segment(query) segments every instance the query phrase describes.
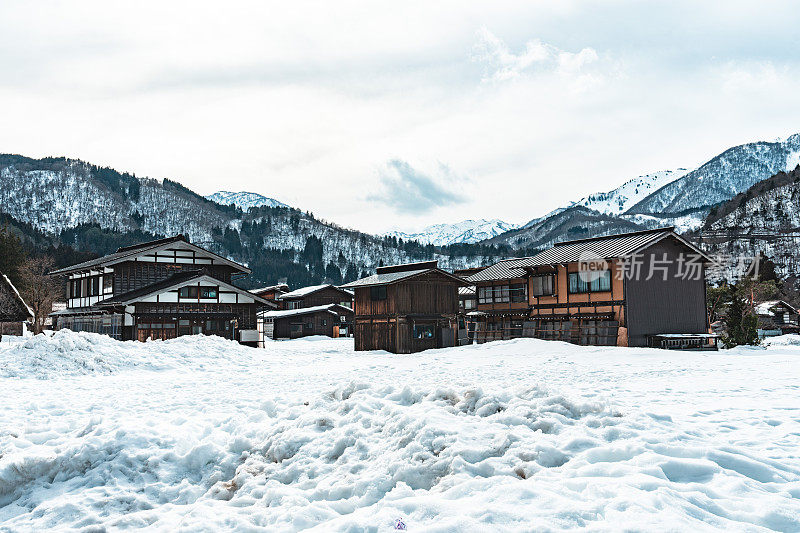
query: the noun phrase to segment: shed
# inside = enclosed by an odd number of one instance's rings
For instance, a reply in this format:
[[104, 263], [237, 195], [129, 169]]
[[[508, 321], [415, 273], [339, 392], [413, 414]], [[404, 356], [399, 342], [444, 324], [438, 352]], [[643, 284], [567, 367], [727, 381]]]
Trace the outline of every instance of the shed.
[[376, 274], [347, 284], [341, 287], [354, 290], [355, 323], [354, 327], [355, 347], [356, 351], [373, 350], [384, 350], [395, 353], [412, 353], [428, 349], [455, 346], [459, 305], [458, 287], [468, 285], [463, 279], [438, 268], [438, 261], [426, 262], [380, 267], [376, 270]]

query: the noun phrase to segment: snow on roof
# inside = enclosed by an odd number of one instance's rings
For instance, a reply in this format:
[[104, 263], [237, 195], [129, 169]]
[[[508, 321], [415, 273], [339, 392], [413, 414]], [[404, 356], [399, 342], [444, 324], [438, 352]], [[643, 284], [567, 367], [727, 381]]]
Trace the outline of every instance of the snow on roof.
[[288, 290], [288, 285], [283, 283], [282, 284], [278, 284], [270, 286], [262, 287], [254, 289], [251, 289], [247, 292], [250, 292], [254, 294], [258, 294], [262, 292], [270, 291], [275, 290]]
[[320, 285], [316, 285], [304, 287], [288, 292], [280, 296], [281, 299], [285, 299], [298, 298], [306, 296], [310, 294], [329, 287], [335, 287], [330, 284], [322, 284]]
[[755, 310], [757, 314], [762, 315], [767, 315], [771, 313], [772, 309], [776, 307], [781, 306], [788, 308], [791, 312], [796, 313], [796, 309], [784, 301], [780, 300], [771, 300], [769, 301], [765, 301], [760, 303], [755, 306]]
[[260, 316], [264, 318], [283, 318], [295, 316], [299, 316], [307, 314], [311, 314], [326, 311], [338, 315], [334, 309], [335, 308], [344, 309], [351, 312], [353, 311], [348, 308], [337, 304], [327, 304], [318, 306], [303, 308], [289, 310], [269, 311], [261, 314]]
[[4, 281], [7, 285], [13, 292], [18, 301], [22, 304], [29, 315], [29, 317], [34, 317], [34, 314], [32, 310], [27, 304], [21, 296], [16, 288], [11, 282], [9, 278], [4, 274], [0, 273], [0, 275]]

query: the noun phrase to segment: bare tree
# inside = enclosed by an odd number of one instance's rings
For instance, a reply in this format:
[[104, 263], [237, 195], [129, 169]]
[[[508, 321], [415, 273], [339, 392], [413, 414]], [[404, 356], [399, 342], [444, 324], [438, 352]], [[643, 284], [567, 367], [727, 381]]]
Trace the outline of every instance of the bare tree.
[[54, 263], [52, 258], [48, 256], [40, 256], [26, 259], [19, 268], [19, 277], [21, 281], [20, 291], [23, 298], [34, 313], [33, 330], [34, 334], [41, 333], [44, 328], [47, 317], [52, 312], [53, 304], [58, 297], [60, 287], [58, 281], [47, 274], [53, 269]]

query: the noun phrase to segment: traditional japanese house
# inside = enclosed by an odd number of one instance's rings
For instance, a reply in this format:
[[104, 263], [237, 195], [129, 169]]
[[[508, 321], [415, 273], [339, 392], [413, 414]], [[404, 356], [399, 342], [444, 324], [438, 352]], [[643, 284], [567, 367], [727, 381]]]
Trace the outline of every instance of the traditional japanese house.
[[181, 235], [118, 249], [115, 253], [53, 272], [52, 275], [67, 275], [67, 308], [54, 314], [57, 329], [103, 333], [122, 340], [168, 339], [187, 334], [213, 334], [255, 346], [259, 339], [256, 324], [256, 315], [259, 308], [275, 306], [262, 298], [232, 284], [232, 279], [251, 273], [248, 268], [191, 243]]
[[353, 290], [355, 294], [354, 303], [355, 318], [354, 333], [356, 350], [384, 350], [396, 353], [412, 353], [428, 349], [454, 346], [456, 342], [458, 307], [458, 287], [466, 285], [463, 279], [439, 269], [436, 261], [381, 267], [377, 268], [375, 275], [348, 283], [341, 287]]
[[467, 278], [477, 289], [478, 341], [527, 337], [567, 341], [579, 344], [600, 345], [647, 346], [649, 337], [664, 334], [708, 334], [704, 268], [710, 260], [702, 251], [675, 233], [671, 227], [557, 243], [551, 248], [531, 257], [504, 260]]
[[796, 309], [788, 303], [782, 300], [771, 300], [758, 303], [753, 307], [759, 319], [758, 329], [759, 337], [763, 338], [773, 336], [791, 333], [798, 333], [800, 329], [798, 326], [798, 313]]
[[259, 329], [261, 336], [261, 346], [264, 346], [267, 339], [277, 340], [282, 339], [291, 339], [315, 335], [320, 335], [332, 337], [346, 336], [353, 317], [353, 310], [349, 307], [337, 304], [327, 304], [318, 306], [286, 310], [273, 310], [259, 313]]
[[25, 323], [33, 318], [33, 312], [24, 301], [17, 290], [8, 278], [4, 274], [0, 273], [0, 339], [4, 335], [13, 335], [18, 336], [22, 335], [25, 329]]
[[322, 284], [300, 288], [293, 291], [284, 293], [278, 297], [278, 301], [282, 303], [282, 309], [288, 310], [305, 308], [333, 304], [337, 304], [348, 307], [352, 309], [353, 292], [335, 286], [331, 284]]
[[280, 308], [280, 304], [278, 304], [278, 298], [289, 291], [288, 285], [284, 283], [249, 290], [249, 292], [270, 302], [275, 304], [277, 308]]

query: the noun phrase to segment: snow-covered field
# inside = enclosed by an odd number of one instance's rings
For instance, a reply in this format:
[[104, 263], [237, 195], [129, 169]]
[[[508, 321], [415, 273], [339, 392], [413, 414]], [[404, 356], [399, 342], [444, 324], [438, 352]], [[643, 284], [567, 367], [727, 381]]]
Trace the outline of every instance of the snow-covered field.
[[59, 332], [52, 339], [41, 336], [0, 345], [0, 532], [80, 528], [93, 531], [148, 526], [155, 530], [354, 531], [392, 531], [400, 519], [409, 531], [654, 530], [800, 531], [800, 346], [781, 338], [766, 349], [741, 349], [711, 353], [681, 353], [642, 349], [584, 348], [555, 342], [519, 340], [400, 356], [352, 352], [352, 339], [312, 339], [273, 343], [265, 350], [249, 349], [214, 337], [191, 337], [164, 342], [122, 343], [96, 335]]

